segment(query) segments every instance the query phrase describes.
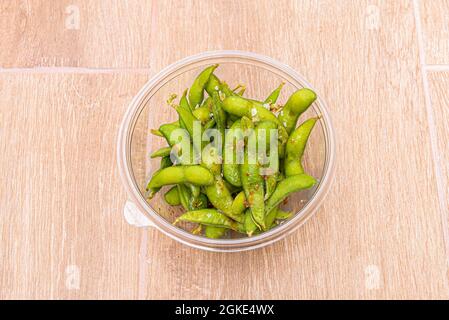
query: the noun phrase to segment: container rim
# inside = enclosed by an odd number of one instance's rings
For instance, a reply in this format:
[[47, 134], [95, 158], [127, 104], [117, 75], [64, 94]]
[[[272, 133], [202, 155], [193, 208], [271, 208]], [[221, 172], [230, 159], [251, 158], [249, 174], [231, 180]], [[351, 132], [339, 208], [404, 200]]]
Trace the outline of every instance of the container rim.
[[[316, 211], [323, 201], [331, 186], [335, 169], [336, 149], [335, 134], [331, 119], [325, 102], [320, 94], [297, 72], [287, 65], [266, 56], [250, 52], [231, 50], [220, 50], [204, 52], [184, 58], [164, 68], [148, 81], [130, 103], [124, 117], [119, 130], [117, 144], [117, 162], [121, 178], [130, 200], [135, 203], [140, 212], [148, 217], [158, 230], [178, 241], [192, 247], [212, 251], [221, 251], [226, 252], [241, 251], [259, 248], [270, 244], [286, 236], [304, 224]], [[211, 239], [194, 235], [174, 226], [157, 214], [143, 196], [132, 173], [131, 158], [131, 138], [138, 117], [145, 106], [145, 102], [149, 93], [165, 79], [180, 69], [193, 64], [219, 58], [233, 58], [244, 59], [246, 63], [253, 62], [266, 69], [292, 81], [314, 90], [317, 94], [317, 99], [314, 108], [320, 111], [325, 143], [325, 162], [322, 176], [316, 189], [310, 200], [290, 219], [284, 223], [268, 231], [252, 237], [235, 239]]]

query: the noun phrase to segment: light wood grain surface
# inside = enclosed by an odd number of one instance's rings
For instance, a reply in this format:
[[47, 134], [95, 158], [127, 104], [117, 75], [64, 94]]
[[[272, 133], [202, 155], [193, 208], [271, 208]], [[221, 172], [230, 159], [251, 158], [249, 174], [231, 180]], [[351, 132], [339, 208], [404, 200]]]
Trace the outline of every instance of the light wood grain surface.
[[[449, 9], [445, 1], [278, 1], [275, 6], [272, 1], [63, 1], [55, 2], [6, 0], [0, 4], [0, 38], [5, 40], [0, 55], [0, 169], [4, 176], [0, 189], [0, 298], [94, 299], [99, 298], [293, 299], [376, 298], [449, 298], [448, 263], [448, 161], [449, 74], [429, 69], [427, 65], [449, 63], [443, 43], [448, 39], [443, 27]], [[239, 49], [265, 54], [290, 65], [304, 75], [327, 100], [337, 133], [337, 172], [333, 187], [323, 206], [309, 222], [289, 237], [269, 247], [250, 252], [230, 254], [202, 252], [175, 242], [153, 229], [139, 229], [128, 225], [121, 216], [126, 196], [118, 177], [115, 152], [117, 130], [127, 104], [149, 77], [166, 65], [190, 54], [217, 49]], [[73, 24], [73, 11], [79, 10], [79, 24]]]
[[422, 1], [421, 5], [423, 29], [423, 34], [425, 38], [426, 62], [430, 64], [449, 64], [449, 0], [429, 0], [425, 1]]
[[[442, 178], [441, 181], [441, 202], [444, 207], [449, 208], [449, 128], [448, 124], [449, 116], [449, 72], [433, 72], [429, 74], [430, 90], [430, 95], [433, 107], [437, 134], [437, 145], [439, 152], [440, 173]], [[449, 224], [449, 210], [446, 210], [445, 221]]]

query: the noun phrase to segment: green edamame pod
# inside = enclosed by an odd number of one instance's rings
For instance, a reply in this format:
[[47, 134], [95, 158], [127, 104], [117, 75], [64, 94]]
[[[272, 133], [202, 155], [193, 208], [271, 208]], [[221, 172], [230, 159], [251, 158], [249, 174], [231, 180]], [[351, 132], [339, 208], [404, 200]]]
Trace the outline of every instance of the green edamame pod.
[[184, 184], [178, 184], [177, 187], [179, 197], [181, 205], [183, 206], [185, 210], [191, 210], [189, 204], [190, 194], [187, 188]]
[[241, 191], [234, 199], [232, 203], [231, 208], [232, 212], [236, 215], [239, 215], [243, 213], [246, 209], [246, 199], [245, 192], [243, 191]]
[[206, 195], [202, 193], [201, 193], [196, 197], [194, 197], [191, 195], [188, 201], [188, 210], [195, 210], [204, 209], [208, 207], [208, 199]]
[[231, 96], [236, 94], [229, 87], [227, 83], [223, 82], [220, 81], [218, 77], [214, 74], [211, 74], [208, 84], [207, 84], [205, 89], [209, 95], [211, 97], [212, 97], [214, 92], [220, 92], [226, 97]]
[[265, 195], [264, 199], [267, 200], [273, 193], [277, 185], [277, 173], [270, 175], [265, 177]]
[[268, 212], [267, 212], [265, 220], [266, 224], [266, 228], [265, 231], [270, 229], [272, 228], [276, 218], [278, 210], [279, 210], [277, 206], [275, 206], [275, 207]]
[[179, 105], [184, 108], [189, 109], [191, 111], [193, 111], [193, 109], [188, 100], [187, 99], [187, 90], [186, 88], [182, 94], [181, 99], [179, 99]]
[[241, 187], [235, 186], [229, 183], [228, 181], [224, 180], [223, 181], [226, 187], [230, 192], [232, 194], [236, 194], [242, 191], [242, 188]]
[[[252, 156], [249, 148], [245, 148], [244, 161], [240, 168], [242, 185], [245, 192], [246, 198], [254, 221], [261, 229], [265, 229], [265, 214], [264, 191], [264, 180], [259, 171], [260, 167], [259, 163], [256, 161], [256, 163], [249, 163], [256, 159], [258, 158], [253, 155]], [[254, 135], [254, 132], [251, 134]]]
[[276, 215], [276, 220], [285, 220], [291, 218], [293, 214], [293, 212], [289, 211], [285, 211], [281, 209], [278, 208]]
[[273, 209], [267, 214], [266, 219], [267, 230], [273, 228], [276, 224], [275, 225], [275, 220], [284, 220], [289, 219], [292, 215], [294, 213], [285, 211], [277, 207]]
[[272, 92], [271, 92], [269, 96], [265, 99], [264, 103], [272, 104], [276, 103], [278, 98], [280, 94], [281, 89], [282, 89], [285, 84], [285, 82], [283, 82]]
[[208, 108], [204, 106], [202, 106], [196, 109], [192, 112], [193, 116], [203, 124], [207, 123], [210, 119], [210, 112]]
[[223, 180], [221, 176], [221, 166], [218, 162], [219, 153], [215, 149], [215, 152], [212, 152], [203, 154], [203, 161], [202, 165], [208, 169], [213, 173], [214, 177], [214, 184], [204, 187], [205, 192], [209, 200], [213, 206], [231, 218], [237, 221], [242, 221], [241, 212], [235, 213], [232, 207], [233, 203], [233, 199]]
[[279, 182], [275, 190], [271, 196], [267, 201], [266, 206], [266, 212], [268, 213], [276, 207], [288, 196], [292, 193], [295, 192], [313, 187], [316, 183], [316, 179], [306, 174], [298, 174], [300, 175], [291, 176]]
[[310, 105], [316, 100], [316, 94], [312, 90], [305, 88], [300, 89], [291, 95], [284, 107], [280, 112], [278, 118], [285, 127], [289, 134], [295, 129], [297, 121], [300, 115], [307, 110]]
[[250, 119], [246, 117], [241, 117], [243, 118], [237, 120], [225, 134], [224, 155], [223, 172], [223, 176], [228, 182], [234, 186], [238, 187], [242, 186], [240, 174], [240, 164], [242, 160], [237, 158], [238, 153], [243, 150], [244, 144], [245, 130], [253, 128], [253, 124]]
[[222, 143], [224, 140], [226, 125], [226, 114], [224, 110], [223, 109], [223, 105], [221, 100], [220, 99], [218, 92], [214, 92], [212, 96], [213, 98], [213, 102], [214, 102], [212, 107], [213, 113], [217, 128], [221, 134], [222, 138]]
[[216, 75], [212, 73], [209, 78], [209, 80], [205, 88], [210, 98], [211, 97], [212, 97], [214, 92], [220, 91], [222, 86], [221, 82]]
[[251, 213], [250, 210], [246, 210], [244, 215], [245, 217], [244, 222], [244, 226], [243, 228], [245, 233], [249, 236], [251, 236], [258, 233], [259, 229], [255, 222], [254, 221]]
[[239, 96], [243, 96], [246, 90], [246, 87], [244, 86], [239, 89], [241, 90], [236, 91], [235, 94]]
[[180, 118], [180, 122], [182, 122], [191, 137], [193, 137], [193, 133], [194, 123], [197, 119], [188, 108], [185, 107], [179, 106], [174, 107], [177, 112]]
[[166, 140], [169, 145], [170, 146], [176, 145], [175, 144], [179, 141], [174, 141], [172, 137], [172, 133], [176, 130], [181, 128], [180, 127], [178, 124], [170, 123], [168, 124], [164, 124], [159, 127], [159, 131], [162, 133]]
[[198, 165], [186, 166], [180, 165], [182, 166], [175, 166], [162, 169], [154, 174], [148, 185], [150, 188], [159, 187], [166, 185], [185, 183], [190, 183], [198, 185], [211, 185], [214, 180], [212, 173], [207, 169], [203, 167]]
[[[240, 140], [243, 144], [243, 135], [240, 136], [241, 130], [241, 123], [240, 119], [235, 121], [229, 130], [225, 133], [224, 150], [223, 175], [228, 182], [234, 186], [242, 186], [241, 182], [239, 166], [236, 159], [237, 155], [236, 148]], [[233, 140], [237, 140], [236, 142]]]
[[212, 205], [216, 208], [222, 212], [227, 216], [237, 221], [241, 222], [243, 218], [241, 215], [241, 212], [234, 212], [232, 207], [233, 203], [233, 199], [229, 191], [225, 186], [223, 182], [222, 178], [217, 178], [214, 184], [210, 186], [205, 187], [205, 191], [208, 198]]
[[189, 101], [192, 108], [195, 109], [202, 103], [204, 96], [204, 90], [208, 82], [210, 77], [213, 72], [218, 66], [218, 64], [210, 66], [203, 70], [197, 77], [194, 81], [189, 91]]
[[206, 168], [213, 174], [214, 178], [221, 176], [221, 165], [220, 154], [216, 147], [211, 147], [207, 149], [205, 148], [202, 153], [202, 163], [201, 165]]
[[278, 124], [282, 124], [271, 111], [265, 108], [261, 105], [243, 98], [235, 95], [227, 97], [223, 101], [223, 109], [227, 112], [236, 116], [241, 117], [245, 116], [249, 118], [254, 122], [266, 120], [272, 121]]
[[173, 224], [179, 223], [177, 222], [182, 221], [197, 223], [204, 225], [219, 227], [231, 229], [236, 231], [240, 229], [237, 222], [234, 221], [225, 215], [221, 213], [215, 209], [202, 209], [200, 210], [188, 211], [177, 218]]
[[160, 169], [162, 169], [172, 166], [172, 163], [169, 156], [168, 156], [161, 158], [160, 165]]
[[157, 150], [150, 155], [151, 158], [164, 157], [169, 156], [171, 151], [171, 147], [164, 147]]
[[286, 145], [286, 152], [284, 166], [285, 174], [288, 178], [288, 176], [297, 175], [305, 172], [302, 165], [302, 159], [307, 142], [311, 132], [318, 118], [312, 118], [307, 120], [291, 133]]
[[227, 83], [223, 82], [222, 83], [220, 89], [220, 90], [224, 95], [226, 97], [233, 96], [235, 95], [233, 91], [232, 91]]
[[206, 225], [204, 229], [204, 234], [207, 238], [216, 239], [222, 238], [225, 234], [227, 230], [226, 228], [211, 226]]
[[183, 107], [192, 111], [194, 111], [191, 109], [193, 109], [187, 99], [187, 95], [188, 89], [185, 89], [180, 99], [179, 105], [182, 107]]
[[210, 113], [212, 112], [212, 108], [213, 102], [212, 96], [208, 96], [210, 97], [207, 97], [204, 101], [201, 106], [202, 108], [206, 108]]
[[185, 184], [189, 190], [191, 194], [191, 196], [195, 199], [199, 197], [201, 190], [199, 186], [191, 183], [185, 183]]
[[168, 191], [164, 194], [164, 199], [169, 205], [176, 206], [181, 204], [177, 186], [174, 186]]
[[[160, 166], [158, 170], [153, 174], [155, 174], [163, 169], [171, 166], [172, 164], [172, 163], [169, 156], [161, 158]], [[150, 187], [149, 182], [145, 190], [148, 192], [148, 199], [152, 199], [157, 192], [162, 188], [160, 187]]]
[[156, 136], [164, 137], [162, 133], [157, 129], [152, 129], [151, 128], [150, 133]]
[[[276, 140], [276, 136], [272, 135], [272, 130], [277, 130], [278, 127], [277, 124], [271, 121], [262, 121], [257, 124], [255, 129], [255, 133], [257, 138], [257, 146], [259, 154], [259, 157], [262, 157], [269, 161], [269, 166], [264, 168], [265, 189], [265, 193], [264, 200], [268, 199], [273, 192], [276, 186], [277, 182], [277, 177], [279, 169], [279, 149], [277, 153], [271, 149], [271, 144]], [[269, 154], [267, 157], [267, 152]], [[263, 150], [265, 153], [264, 155]]]
[[204, 130], [210, 129], [214, 127], [216, 123], [215, 120], [216, 119], [210, 119], [204, 126]]

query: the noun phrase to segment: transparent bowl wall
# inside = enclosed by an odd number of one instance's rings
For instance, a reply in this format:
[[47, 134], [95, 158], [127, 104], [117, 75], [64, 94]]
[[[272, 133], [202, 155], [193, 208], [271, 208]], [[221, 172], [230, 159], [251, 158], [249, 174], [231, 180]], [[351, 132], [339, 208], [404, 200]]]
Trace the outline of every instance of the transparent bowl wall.
[[149, 159], [151, 151], [166, 145], [165, 139], [150, 134], [150, 129], [158, 128], [161, 124], [177, 120], [177, 115], [174, 109], [168, 106], [166, 102], [170, 94], [177, 93], [179, 97], [183, 91], [188, 88], [198, 73], [207, 66], [216, 63], [221, 64], [215, 73], [232, 87], [240, 83], [247, 85], [245, 96], [262, 100], [282, 81], [286, 83], [278, 100], [283, 105], [294, 91], [303, 87], [313, 88], [298, 74], [291, 68], [270, 58], [251, 53], [234, 51], [205, 52], [204, 53], [184, 59], [166, 68], [147, 83], [131, 103], [121, 126], [118, 143], [118, 157], [119, 169], [126, 189], [131, 200], [143, 214], [147, 215], [157, 228], [169, 236], [188, 245], [198, 248], [215, 251], [238, 251], [252, 249], [266, 245], [280, 239], [293, 231], [306, 221], [317, 209], [329, 189], [333, 174], [335, 151], [334, 135], [330, 119], [323, 98], [318, 94], [318, 99], [306, 113], [301, 116], [299, 123], [310, 117], [320, 115], [320, 120], [315, 127], [309, 139], [304, 158], [304, 166], [307, 173], [313, 175], [320, 182], [312, 189], [300, 192], [289, 197], [287, 203], [281, 208], [295, 212], [294, 216], [269, 231], [257, 236], [248, 237], [231, 232], [227, 238], [216, 240], [194, 235], [189, 232], [195, 226], [188, 223], [173, 227], [172, 222], [182, 211], [180, 207], [171, 207], [163, 201], [163, 194], [169, 187], [164, 188], [148, 203], [145, 196], [145, 187], [153, 172], [159, 168], [160, 159]]

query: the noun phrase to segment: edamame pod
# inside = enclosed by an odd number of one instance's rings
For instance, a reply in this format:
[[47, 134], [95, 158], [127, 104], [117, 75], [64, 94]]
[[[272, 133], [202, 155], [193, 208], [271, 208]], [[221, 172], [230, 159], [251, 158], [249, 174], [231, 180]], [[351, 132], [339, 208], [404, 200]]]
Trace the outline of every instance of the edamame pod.
[[201, 190], [199, 186], [191, 183], [185, 183], [185, 184], [189, 190], [191, 194], [191, 197], [194, 199], [198, 198], [200, 194]]
[[205, 191], [208, 198], [212, 205], [226, 215], [234, 220], [241, 222], [243, 221], [243, 217], [241, 216], [241, 212], [233, 212], [233, 199], [229, 191], [223, 183], [223, 179], [220, 177], [215, 179], [215, 184], [205, 187]]
[[151, 158], [164, 157], [169, 156], [171, 151], [171, 147], [164, 147], [157, 150], [150, 155]]
[[253, 128], [253, 124], [250, 119], [246, 117], [243, 117], [234, 122], [230, 129], [226, 132], [225, 139], [224, 153], [223, 174], [224, 178], [231, 184], [236, 187], [240, 187], [242, 186], [240, 174], [240, 164], [244, 159], [238, 158], [244, 150], [244, 139], [246, 130]]
[[291, 133], [286, 145], [286, 150], [284, 166], [284, 170], [287, 177], [304, 173], [304, 170], [302, 164], [302, 159], [307, 142], [311, 132], [318, 118], [312, 118], [307, 120]]
[[234, 93], [239, 96], [243, 96], [246, 90], [246, 87], [244, 86], [242, 86], [239, 90]]
[[249, 118], [255, 122], [266, 120], [272, 121], [276, 123], [281, 124], [281, 123], [271, 111], [258, 104], [236, 95], [227, 97], [223, 101], [223, 107], [225, 111], [236, 116], [241, 117], [245, 116]]
[[179, 105], [179, 106], [174, 107], [177, 112], [180, 118], [180, 122], [184, 123], [185, 128], [188, 132], [191, 137], [193, 137], [194, 123], [197, 119], [188, 108]]
[[210, 119], [204, 126], [204, 130], [210, 129], [214, 127], [216, 122], [215, 123], [215, 119]]
[[[172, 163], [169, 156], [161, 158], [160, 167], [154, 174], [155, 174], [163, 169], [171, 166], [172, 164]], [[145, 190], [148, 192], [148, 199], [152, 199], [157, 192], [162, 188], [160, 187], [150, 187], [149, 182]]]
[[265, 99], [264, 103], [272, 104], [276, 103], [278, 98], [280, 94], [281, 89], [282, 89], [285, 84], [285, 82], [283, 82], [272, 92], [271, 92], [269, 96]]
[[177, 218], [173, 224], [177, 224], [179, 221], [183, 221], [197, 223], [204, 225], [219, 227], [226, 228], [234, 230], [239, 230], [238, 223], [234, 221], [225, 215], [221, 213], [215, 209], [202, 209], [200, 210], [188, 211]]
[[275, 226], [275, 220], [284, 220], [290, 218], [292, 214], [292, 212], [290, 212], [284, 211], [277, 207], [276, 207], [270, 211], [267, 215], [266, 217], [266, 221], [267, 231]]
[[209, 78], [209, 80], [205, 88], [210, 98], [211, 97], [212, 97], [214, 92], [220, 91], [222, 86], [221, 82], [216, 75], [212, 73]]
[[223, 104], [221, 100], [220, 99], [218, 92], [214, 92], [212, 96], [213, 98], [213, 107], [212, 105], [213, 114], [216, 124], [217, 128], [221, 134], [222, 140], [223, 142], [224, 140], [226, 125], [226, 114], [223, 108]]
[[[237, 155], [236, 148], [240, 140], [243, 144], [243, 134], [241, 137], [237, 130], [241, 130], [241, 123], [240, 119], [235, 121], [229, 130], [225, 133], [225, 140], [223, 170], [223, 175], [226, 180], [231, 184], [238, 187], [242, 185], [241, 182], [239, 166], [236, 159]], [[233, 140], [237, 140], [236, 142]]]
[[168, 191], [164, 194], [164, 199], [169, 205], [176, 206], [181, 204], [177, 186], [174, 186]]
[[184, 184], [179, 184], [177, 185], [178, 193], [181, 205], [183, 206], [185, 210], [193, 210], [190, 208], [189, 201], [189, 200], [191, 197], [187, 188]]
[[190, 196], [188, 200], [188, 210], [195, 210], [204, 209], [208, 207], [208, 199], [206, 195], [202, 193], [200, 193], [199, 196], [196, 197]]
[[218, 227], [207, 225], [204, 229], [204, 234], [207, 238], [216, 239], [222, 238], [225, 234], [227, 230], [226, 228]]
[[210, 114], [212, 112], [213, 100], [212, 96], [210, 96], [206, 98], [202, 104], [200, 108], [204, 108], [208, 110]]
[[211, 185], [214, 180], [212, 173], [207, 169], [203, 167], [198, 165], [186, 166], [180, 165], [182, 166], [176, 166], [165, 168], [155, 173], [149, 183], [149, 188], [160, 187], [166, 185], [185, 183], [190, 183], [198, 185]]
[[[264, 200], [268, 199], [273, 192], [276, 186], [277, 182], [277, 176], [279, 171], [279, 148], [277, 149], [278, 153], [275, 153], [275, 150], [271, 150], [271, 145], [276, 138], [276, 136], [271, 136], [272, 130], [277, 130], [277, 124], [271, 121], [260, 121], [256, 127], [255, 132], [257, 139], [257, 145], [259, 157], [264, 157], [268, 162], [269, 166], [264, 168], [265, 189], [265, 193]], [[267, 157], [267, 151], [269, 154]]]
[[249, 236], [251, 236], [257, 233], [258, 233], [259, 229], [255, 222], [254, 221], [250, 210], [246, 210], [244, 216], [245, 216], [244, 223], [244, 232]]
[[210, 77], [213, 72], [218, 66], [218, 64], [210, 66], [203, 70], [197, 77], [194, 81], [189, 91], [189, 99], [190, 105], [194, 110], [200, 105], [203, 100], [204, 96], [204, 90], [208, 82]]
[[[260, 173], [260, 166], [255, 155], [252, 155], [250, 148], [245, 148], [244, 157], [244, 161], [240, 168], [242, 185], [245, 192], [248, 205], [255, 223], [263, 230], [265, 227], [265, 214], [264, 191], [264, 180]], [[254, 161], [256, 159], [255, 163], [249, 163]], [[254, 135], [253, 131], [252, 135]]]
[[192, 111], [194, 111], [191, 109], [193, 109], [187, 99], [187, 95], [188, 89], [185, 89], [180, 99], [179, 105], [182, 107], [186, 108]]
[[276, 216], [276, 220], [285, 220], [291, 218], [293, 214], [293, 212], [289, 211], [285, 211], [278, 208]]
[[267, 200], [273, 193], [277, 185], [277, 179], [278, 173], [276, 172], [275, 174], [269, 175], [265, 177], [265, 195], [264, 199]]
[[245, 192], [243, 191], [241, 191], [234, 199], [232, 203], [231, 208], [232, 212], [236, 215], [239, 215], [243, 213], [246, 209], [246, 199]]
[[175, 141], [173, 138], [172, 134], [175, 130], [180, 129], [179, 124], [169, 123], [168, 124], [164, 124], [159, 127], [159, 131], [162, 133], [166, 140], [169, 145], [170, 146], [176, 145], [175, 144], [179, 141]]
[[203, 155], [203, 161], [202, 165], [208, 169], [214, 176], [214, 183], [208, 186], [204, 187], [205, 192], [209, 200], [213, 206], [231, 218], [237, 221], [242, 221], [243, 217], [241, 216], [241, 212], [234, 212], [232, 207], [233, 203], [233, 199], [230, 192], [226, 186], [221, 175], [221, 165], [217, 162], [219, 161], [218, 157], [219, 157], [218, 153], [215, 148], [215, 152], [208, 153]]
[[290, 176], [283, 180], [278, 183], [276, 189], [271, 196], [267, 201], [266, 206], [266, 212], [268, 213], [272, 210], [283, 201], [286, 197], [295, 192], [313, 187], [316, 183], [316, 179], [306, 174], [298, 174], [300, 175]]
[[211, 74], [208, 84], [207, 84], [205, 89], [209, 95], [211, 97], [212, 97], [214, 92], [221, 92], [225, 97], [235, 95], [235, 94], [229, 87], [227, 83], [220, 81], [220, 80], [215, 74]]
[[156, 136], [164, 137], [162, 133], [157, 129], [152, 129], [150, 130], [151, 134], [152, 134]]
[[316, 94], [312, 90], [305, 88], [300, 89], [291, 95], [284, 107], [280, 112], [278, 118], [285, 127], [289, 134], [295, 129], [297, 121], [299, 117], [303, 112], [307, 110], [310, 105], [317, 99]]
[[192, 111], [193, 116], [203, 124], [207, 123], [210, 119], [210, 112], [208, 108], [204, 106], [202, 106]]

